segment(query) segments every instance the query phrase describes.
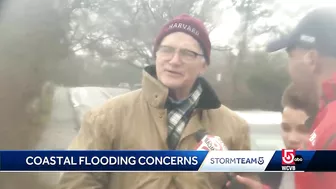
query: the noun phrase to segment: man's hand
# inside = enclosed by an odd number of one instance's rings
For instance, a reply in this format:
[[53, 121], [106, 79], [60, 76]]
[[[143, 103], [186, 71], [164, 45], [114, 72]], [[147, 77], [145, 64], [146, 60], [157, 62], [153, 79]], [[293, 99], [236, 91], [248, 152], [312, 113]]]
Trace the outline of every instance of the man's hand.
[[[269, 189], [269, 187], [265, 186], [260, 182], [247, 177], [244, 177], [237, 175], [235, 178], [237, 182], [238, 182], [246, 186], [250, 189]], [[227, 184], [227, 187], [229, 187], [231, 183], [229, 181]]]

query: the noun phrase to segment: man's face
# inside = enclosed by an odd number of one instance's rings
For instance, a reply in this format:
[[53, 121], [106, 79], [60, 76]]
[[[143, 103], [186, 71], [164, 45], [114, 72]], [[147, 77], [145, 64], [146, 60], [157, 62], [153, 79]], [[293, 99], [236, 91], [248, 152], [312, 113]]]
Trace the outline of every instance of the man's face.
[[181, 89], [185, 88], [190, 89], [198, 76], [204, 72], [207, 68], [207, 64], [203, 56], [202, 57], [203, 53], [198, 42], [191, 36], [181, 32], [178, 32], [167, 35], [162, 41], [156, 53], [156, 72], [159, 80], [166, 86], [171, 89]]
[[314, 85], [314, 70], [315, 68], [313, 62], [314, 62], [313, 58], [309, 55], [309, 51], [303, 49], [297, 48], [294, 49], [288, 52], [289, 56], [289, 65], [288, 63], [289, 74], [294, 84], [299, 88], [303, 90], [311, 90]]
[[292, 107], [285, 107], [283, 111], [282, 118], [282, 137], [286, 148], [289, 149], [297, 149], [302, 146], [302, 144], [306, 142], [308, 140], [309, 136], [309, 129], [305, 126], [305, 122], [308, 118], [308, 116], [304, 111], [291, 108]]

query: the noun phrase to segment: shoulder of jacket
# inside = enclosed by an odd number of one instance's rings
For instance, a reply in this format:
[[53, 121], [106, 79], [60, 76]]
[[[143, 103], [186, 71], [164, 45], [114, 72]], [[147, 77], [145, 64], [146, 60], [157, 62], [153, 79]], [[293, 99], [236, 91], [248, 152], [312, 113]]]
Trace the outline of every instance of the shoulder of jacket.
[[134, 103], [134, 101], [138, 100], [138, 97], [139, 99], [141, 93], [141, 89], [139, 89], [137, 90], [128, 92], [128, 93], [123, 94], [113, 97], [112, 97], [109, 99], [107, 101], [104, 105], [107, 107], [115, 107], [124, 106], [130, 104], [130, 105]]
[[220, 108], [222, 113], [224, 116], [229, 116], [238, 121], [240, 121], [244, 122], [246, 121], [233, 110], [223, 105], [222, 104]]
[[95, 114], [100, 115], [107, 115], [107, 114], [111, 115], [118, 113], [118, 114], [122, 112], [122, 110], [130, 106], [134, 105], [134, 103], [138, 98], [139, 97], [141, 92], [138, 90], [134, 91], [133, 91], [123, 94], [113, 97], [109, 98], [103, 105], [96, 107], [92, 108], [89, 112], [90, 114], [95, 115]]
[[335, 117], [336, 111], [336, 101], [329, 103], [323, 110], [318, 113], [318, 117], [317, 115], [315, 122], [317, 120], [319, 120], [319, 126], [321, 129], [321, 126], [325, 128], [324, 130], [328, 130], [328, 132], [336, 132], [336, 121]]
[[327, 114], [325, 115], [329, 116], [334, 117], [334, 116], [336, 112], [336, 101], [334, 101], [330, 103], [327, 105]]

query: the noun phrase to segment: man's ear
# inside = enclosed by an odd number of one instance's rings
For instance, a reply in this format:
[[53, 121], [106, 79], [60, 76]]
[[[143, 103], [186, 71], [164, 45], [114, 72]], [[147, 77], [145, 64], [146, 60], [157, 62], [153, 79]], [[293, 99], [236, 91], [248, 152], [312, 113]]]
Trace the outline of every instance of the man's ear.
[[208, 63], [206, 62], [204, 62], [202, 66], [202, 70], [201, 68], [199, 75], [201, 76], [202, 74], [203, 76], [208, 67]]
[[319, 63], [318, 59], [319, 55], [318, 57], [318, 52], [315, 50], [310, 50], [309, 53], [308, 51], [304, 57], [304, 63], [314, 72], [318, 70], [320, 66]]

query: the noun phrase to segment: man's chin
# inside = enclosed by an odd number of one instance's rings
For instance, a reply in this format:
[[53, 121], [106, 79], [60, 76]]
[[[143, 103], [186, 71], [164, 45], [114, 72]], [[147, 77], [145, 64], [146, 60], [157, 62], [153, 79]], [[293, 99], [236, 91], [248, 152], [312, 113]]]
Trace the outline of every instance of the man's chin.
[[182, 85], [174, 84], [163, 84], [171, 90], [177, 90], [183, 88]]
[[182, 82], [174, 81], [162, 81], [163, 84], [170, 89], [174, 90], [175, 89], [179, 89], [183, 87], [183, 86]]
[[285, 148], [288, 149], [292, 149], [296, 150], [299, 149], [299, 146], [289, 146]]
[[294, 82], [294, 84], [298, 90], [304, 93], [306, 92], [311, 93], [314, 89], [314, 85], [313, 83], [305, 82]]

